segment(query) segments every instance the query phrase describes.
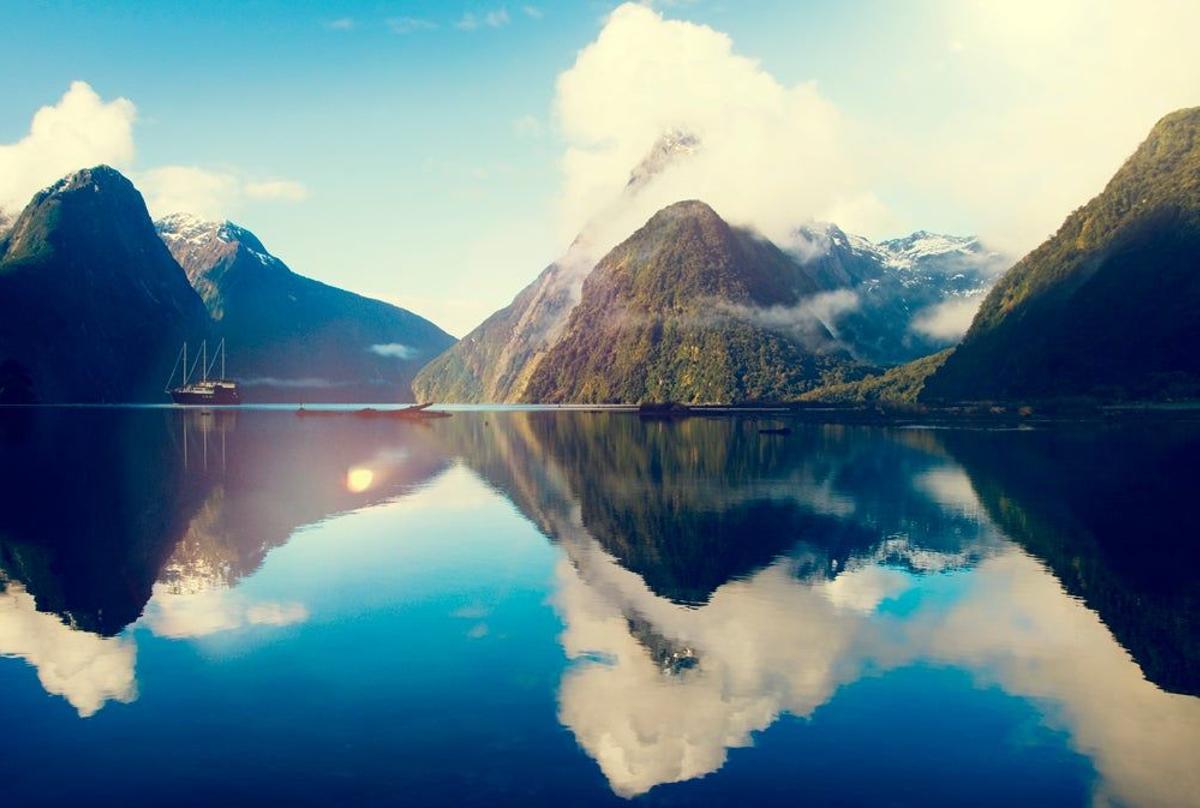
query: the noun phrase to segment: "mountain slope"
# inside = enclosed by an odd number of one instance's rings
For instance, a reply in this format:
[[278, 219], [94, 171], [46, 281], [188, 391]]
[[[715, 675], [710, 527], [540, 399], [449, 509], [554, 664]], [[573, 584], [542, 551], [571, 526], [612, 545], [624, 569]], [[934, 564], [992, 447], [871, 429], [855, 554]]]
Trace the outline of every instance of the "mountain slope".
[[1058, 232], [1011, 269], [987, 296], [961, 346], [927, 382], [922, 395], [926, 400], [1009, 399], [1091, 395], [1103, 397], [1200, 394], [1200, 256], [1200, 107], [1178, 111], [1163, 118], [1097, 197], [1068, 217]]
[[660, 175], [695, 152], [701, 144], [693, 134], [671, 130], [658, 139], [640, 163], [632, 169], [619, 196], [587, 222], [563, 256], [542, 271], [534, 281], [519, 292], [509, 305], [494, 313], [451, 348], [421, 370], [414, 382], [414, 389], [421, 400], [476, 403], [521, 401], [525, 398], [526, 385], [551, 346], [558, 339], [580, 297], [583, 281], [599, 258], [609, 231], [639, 206], [639, 194]]
[[580, 304], [574, 309], [561, 336], [530, 378], [525, 398], [539, 402], [632, 402], [655, 401], [715, 402], [794, 398], [837, 368], [849, 365], [849, 358], [817, 318], [808, 314], [803, 303], [822, 290], [819, 284], [773, 244], [748, 231], [732, 228], [703, 202], [687, 201], [668, 206], [600, 261], [584, 282]]
[[26, 368], [36, 396], [43, 402], [119, 402], [163, 400], [163, 387], [182, 339], [205, 335], [208, 321], [202, 301], [156, 234], [141, 196], [127, 178], [105, 165], [76, 172], [37, 194], [0, 241], [0, 360], [15, 360]]
[[455, 342], [453, 338], [429, 321], [398, 307], [338, 289], [294, 273], [282, 261], [270, 254], [251, 232], [232, 223], [207, 222], [185, 215], [172, 215], [155, 223], [159, 234], [202, 298], [215, 324], [216, 335], [226, 338], [230, 375], [242, 381], [250, 400], [383, 401], [412, 398], [411, 380], [421, 366]]
[[918, 231], [905, 237], [877, 243], [844, 232], [835, 225], [811, 225], [797, 229], [789, 252], [827, 288], [853, 291], [853, 304], [828, 321], [838, 336], [857, 357], [872, 364], [889, 365], [907, 362], [951, 346], [959, 340], [969, 323], [964, 321], [1010, 262], [1005, 256], [987, 248], [978, 239]]
[[583, 274], [590, 266], [571, 261], [569, 256], [549, 266], [507, 306], [491, 315], [462, 339], [424, 367], [412, 383], [417, 397], [424, 401], [481, 403], [490, 402], [499, 403], [519, 400], [532, 373], [565, 324], [567, 317], [577, 301]]

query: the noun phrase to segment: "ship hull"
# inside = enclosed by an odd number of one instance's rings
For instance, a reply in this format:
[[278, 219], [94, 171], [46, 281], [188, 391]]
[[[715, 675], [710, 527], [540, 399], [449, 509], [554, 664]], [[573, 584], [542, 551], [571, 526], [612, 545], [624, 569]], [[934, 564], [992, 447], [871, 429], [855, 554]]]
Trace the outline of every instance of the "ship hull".
[[177, 390], [169, 392], [174, 403], [187, 406], [231, 406], [240, 404], [240, 396], [236, 390], [220, 389], [211, 391]]

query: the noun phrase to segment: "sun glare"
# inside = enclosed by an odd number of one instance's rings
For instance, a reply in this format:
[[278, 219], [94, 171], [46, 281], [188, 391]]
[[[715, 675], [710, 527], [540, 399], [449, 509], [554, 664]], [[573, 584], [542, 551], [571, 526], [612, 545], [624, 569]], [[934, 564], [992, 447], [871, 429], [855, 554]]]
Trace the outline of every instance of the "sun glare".
[[361, 493], [366, 491], [372, 486], [374, 479], [374, 473], [371, 469], [358, 467], [360, 468], [352, 468], [347, 472], [346, 479], [346, 486], [347, 490], [353, 493]]

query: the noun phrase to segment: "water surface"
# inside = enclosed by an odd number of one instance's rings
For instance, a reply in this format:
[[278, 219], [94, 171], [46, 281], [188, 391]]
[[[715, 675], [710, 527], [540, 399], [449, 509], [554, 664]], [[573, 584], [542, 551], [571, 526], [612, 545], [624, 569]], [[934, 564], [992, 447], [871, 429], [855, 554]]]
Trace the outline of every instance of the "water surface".
[[427, 424], [264, 411], [95, 410], [10, 413], [0, 420], [0, 711], [6, 731], [0, 768], [11, 804], [122, 802], [181, 805], [253, 799], [298, 803], [573, 804], [1197, 804], [1200, 738], [1196, 475], [1200, 430], [1186, 425], [993, 431], [796, 425], [791, 435], [760, 435], [774, 421], [748, 416], [646, 422], [629, 413], [463, 412]]

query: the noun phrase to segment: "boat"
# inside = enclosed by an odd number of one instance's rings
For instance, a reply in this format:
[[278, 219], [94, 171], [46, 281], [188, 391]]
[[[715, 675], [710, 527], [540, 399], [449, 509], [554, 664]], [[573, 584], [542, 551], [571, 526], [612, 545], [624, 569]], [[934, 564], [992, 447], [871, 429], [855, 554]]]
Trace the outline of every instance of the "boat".
[[[201, 353], [188, 365], [188, 345], [184, 343], [168, 380], [165, 390], [176, 404], [190, 406], [233, 406], [241, 403], [240, 393], [236, 382], [226, 377], [225, 342], [223, 338], [219, 343], [211, 364], [208, 359], [207, 341], [202, 342]], [[220, 376], [210, 379], [210, 372], [220, 360]], [[183, 376], [179, 387], [171, 387], [180, 368]], [[192, 381], [198, 366], [201, 379]]]
[[369, 407], [354, 410], [342, 409], [306, 409], [303, 405], [295, 412], [299, 416], [354, 416], [362, 418], [390, 418], [419, 420], [450, 417], [450, 413], [438, 410], [429, 410], [433, 403], [419, 403], [397, 409], [381, 409]]

